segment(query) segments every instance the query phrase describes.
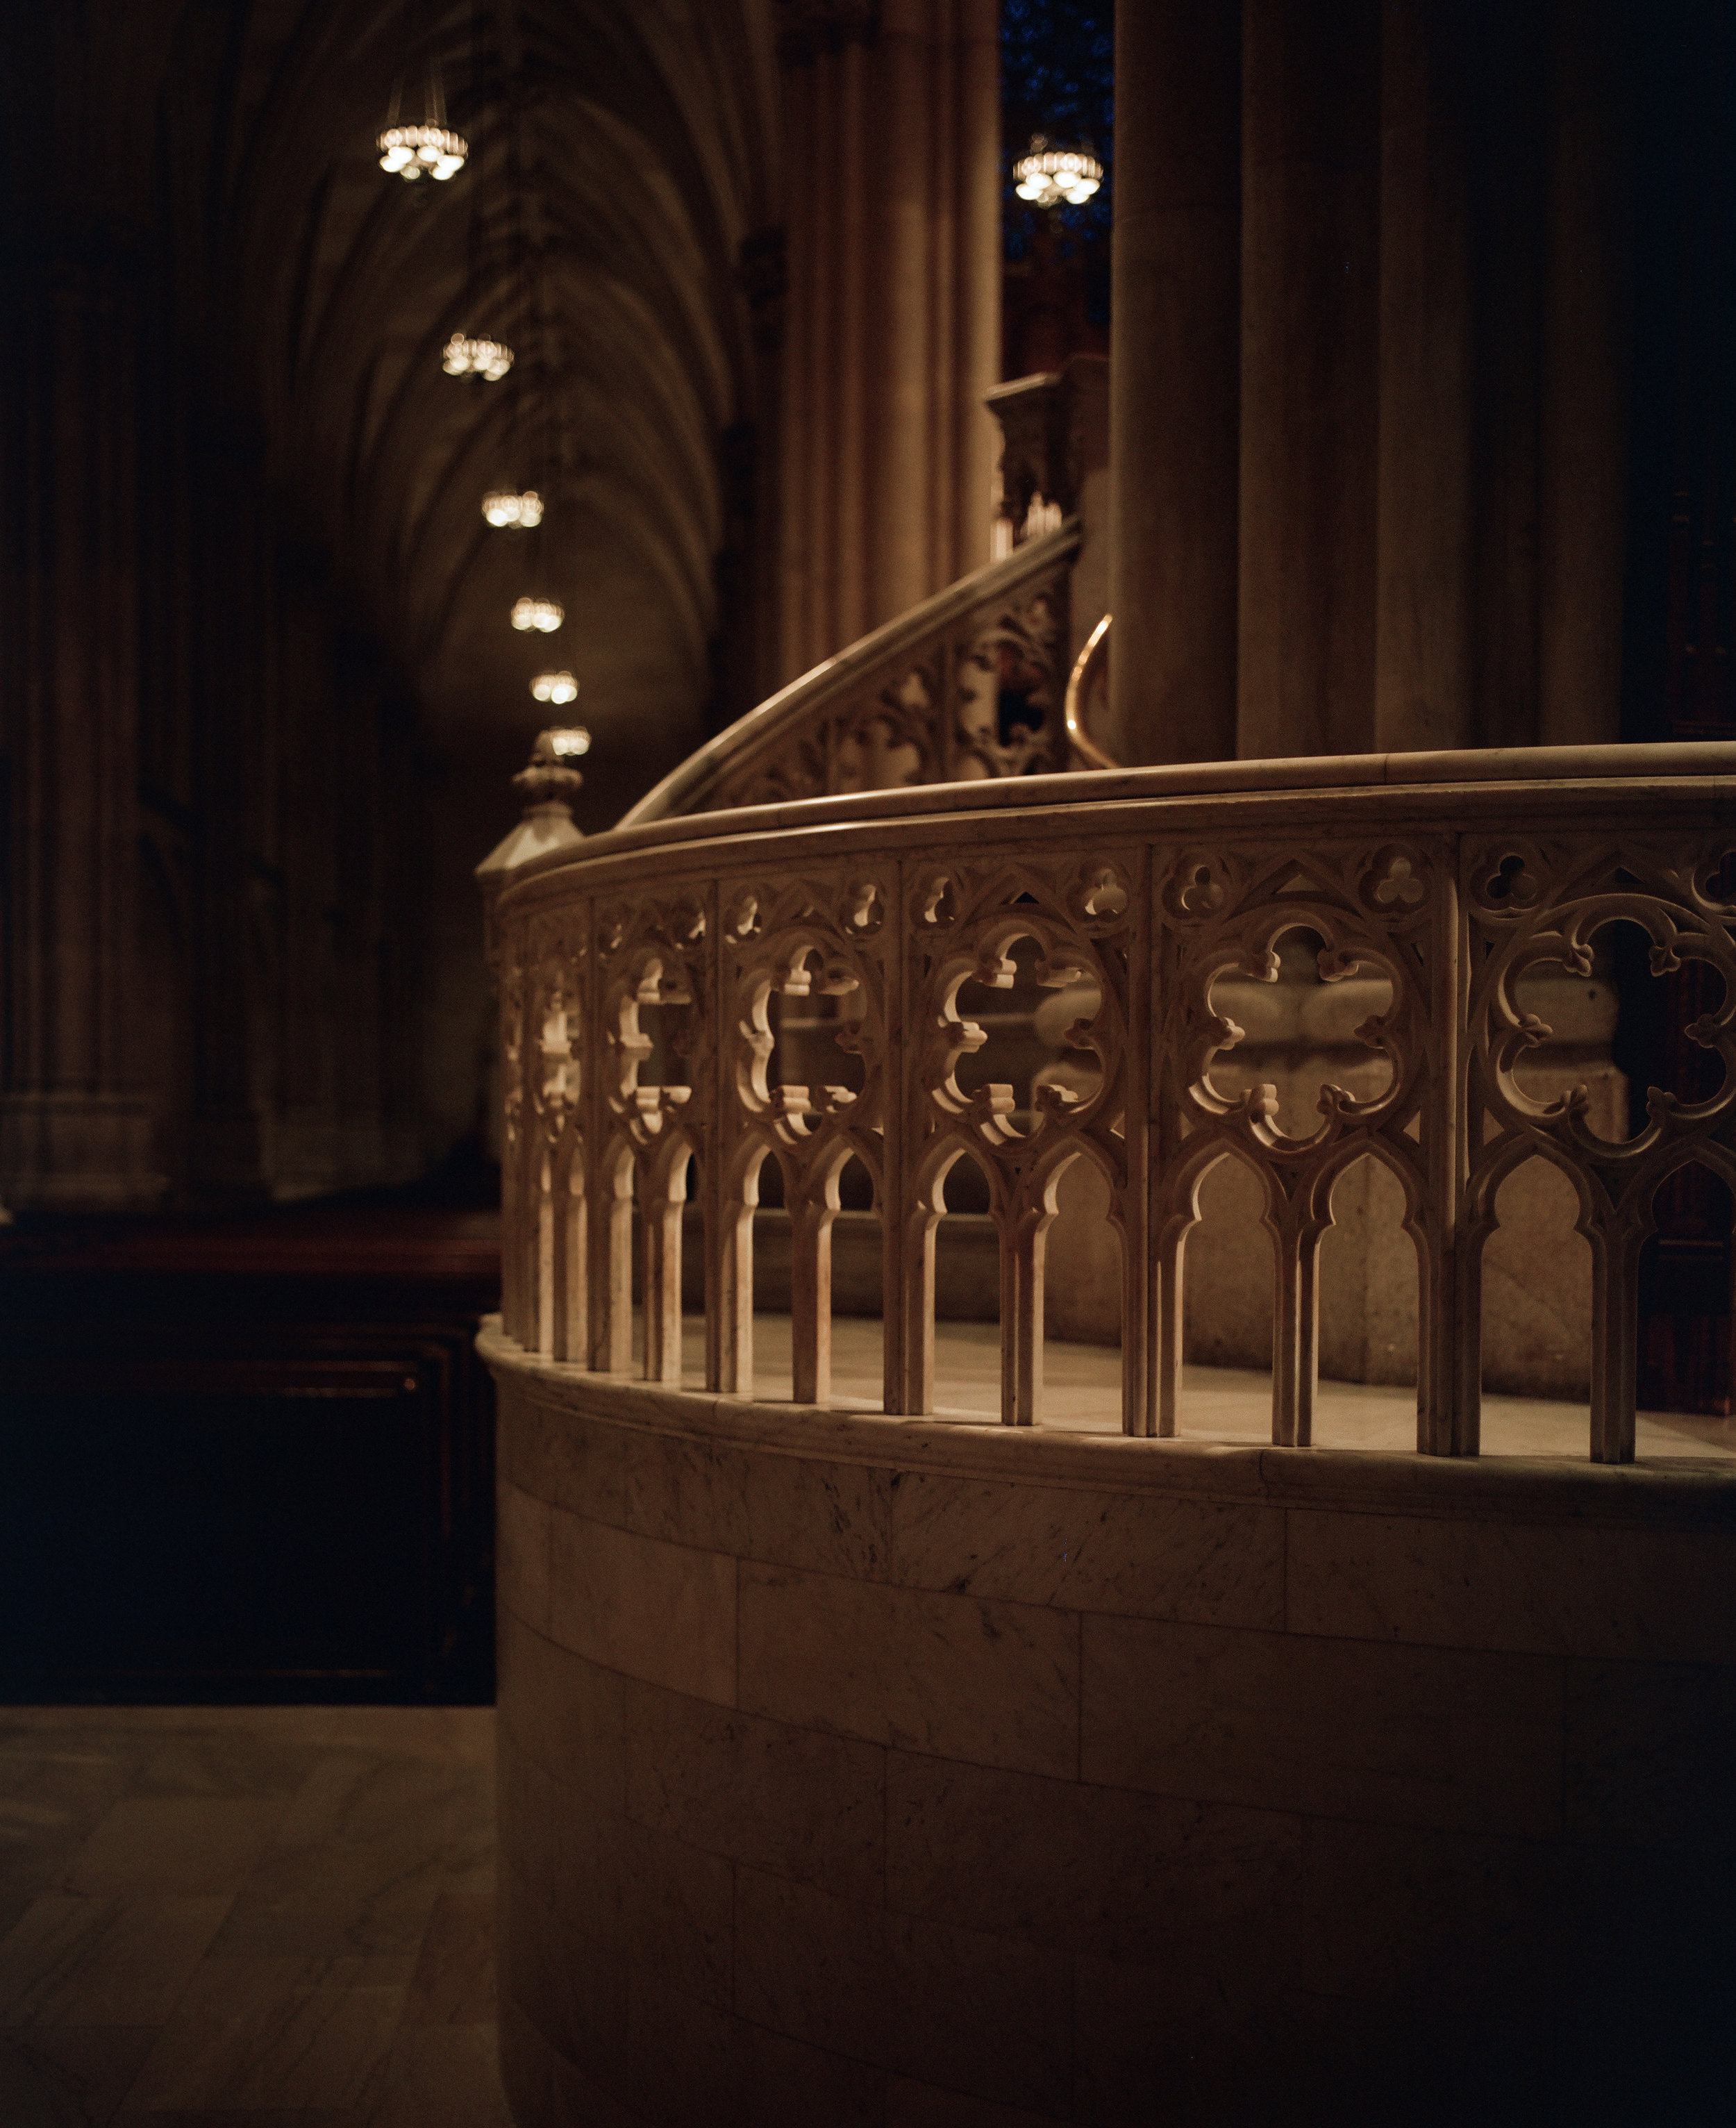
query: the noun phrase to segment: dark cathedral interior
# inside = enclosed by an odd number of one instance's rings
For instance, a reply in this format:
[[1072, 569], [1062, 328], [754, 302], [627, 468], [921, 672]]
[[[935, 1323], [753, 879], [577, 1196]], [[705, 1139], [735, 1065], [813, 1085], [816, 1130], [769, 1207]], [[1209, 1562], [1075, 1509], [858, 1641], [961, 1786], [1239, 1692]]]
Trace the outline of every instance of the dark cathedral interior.
[[1718, 0], [13, 0], [0, 8], [5, 313], [0, 391], [0, 2122], [221, 2128], [991, 2128], [1734, 2121], [1736, 1701], [1736, 11]]

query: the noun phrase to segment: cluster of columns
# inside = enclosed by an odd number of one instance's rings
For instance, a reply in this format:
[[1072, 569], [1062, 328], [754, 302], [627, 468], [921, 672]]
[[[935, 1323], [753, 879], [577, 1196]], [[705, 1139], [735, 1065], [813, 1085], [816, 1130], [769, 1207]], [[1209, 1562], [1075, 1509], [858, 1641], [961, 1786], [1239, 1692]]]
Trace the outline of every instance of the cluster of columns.
[[1112, 387], [1111, 606], [1116, 616], [1108, 744], [1119, 759], [1147, 762], [1613, 739], [1620, 721], [1629, 258], [1625, 0], [1499, 8], [1456, 0], [1351, 0], [1324, 10], [1303, 0], [1121, 0], [1117, 22], [1117, 113]]
[[789, 278], [783, 413], [780, 664], [789, 679], [989, 559], [996, 435], [982, 397], [998, 380], [999, 356], [999, 123], [995, 0], [814, 0], [783, 9]]
[[339, 653], [329, 600], [293, 582], [271, 536], [258, 447], [175, 378], [146, 240], [111, 235], [46, 247], [14, 273], [12, 328], [0, 358], [0, 482], [11, 501], [0, 529], [0, 785], [7, 828], [0, 897], [0, 1199], [9, 1214], [138, 1211], [176, 1195], [230, 1202], [406, 1176], [417, 1163], [414, 961], [400, 942], [411, 934], [408, 743], [380, 709], [386, 676]]
[[138, 359], [135, 275], [124, 254], [102, 252], [36, 263], [17, 277], [0, 458], [10, 501], [5, 531], [4, 753], [12, 785], [5, 940], [6, 1067], [0, 1099], [0, 1176], [9, 1205], [69, 1211], [124, 1209], [154, 1199], [164, 1185], [153, 1170], [150, 1111], [135, 1077], [129, 1019], [131, 921], [136, 876], [135, 702], [138, 685], [136, 442], [132, 397], [102, 383], [130, 376]]

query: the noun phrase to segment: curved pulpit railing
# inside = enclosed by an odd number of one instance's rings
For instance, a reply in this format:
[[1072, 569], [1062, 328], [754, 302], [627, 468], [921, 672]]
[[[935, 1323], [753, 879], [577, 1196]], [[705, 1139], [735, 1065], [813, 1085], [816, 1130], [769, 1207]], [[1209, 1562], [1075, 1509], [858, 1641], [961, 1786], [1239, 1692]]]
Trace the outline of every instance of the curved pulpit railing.
[[[921, 1413], [933, 1403], [933, 1252], [949, 1168], [967, 1153], [985, 1175], [1001, 1261], [1002, 1415], [1016, 1425], [1041, 1420], [1045, 1241], [1064, 1169], [1084, 1159], [1103, 1176], [1121, 1247], [1123, 1427], [1136, 1436], [1176, 1430], [1187, 1239], [1207, 1169], [1231, 1158], [1257, 1177], [1274, 1247], [1273, 1440], [1309, 1442], [1317, 1370], [1316, 1268], [1338, 1177], [1368, 1155], [1397, 1178], [1419, 1267], [1418, 1447], [1440, 1456], [1477, 1451], [1481, 1265], [1502, 1180], [1529, 1157], [1552, 1162], [1572, 1182], [1594, 1268], [1590, 1451], [1601, 1461], [1633, 1456], [1639, 1261], [1660, 1183], [1696, 1161], [1736, 1186], [1736, 746], [1705, 743], [1253, 762], [897, 790], [630, 824], [515, 872], [499, 896], [505, 1115], [505, 1332], [524, 1347], [583, 1367], [625, 1373], [631, 1355], [633, 1210], [641, 1214], [647, 1379], [679, 1381], [683, 1207], [691, 1166], [701, 1200], [709, 1389], [752, 1388], [752, 1212], [763, 1163], [776, 1163], [791, 1225], [795, 1399], [828, 1396], [828, 1251], [840, 1172], [854, 1156], [870, 1173], [884, 1228], [885, 1410]], [[1536, 999], [1605, 978], [1593, 956], [1616, 924], [1644, 933], [1660, 997], [1705, 1071], [1688, 1094], [1650, 1090], [1640, 1127], [1625, 1138], [1574, 1085], [1539, 1079], [1534, 1062], [1551, 1035]], [[1236, 1065], [1241, 1026], [1280, 974], [1348, 1002], [1359, 1064], [1298, 1110]], [[1012, 990], [1049, 1031], [1049, 1062], [1009, 1049], [994, 998]]]
[[1083, 534], [1076, 519], [1030, 540], [898, 616], [783, 688], [689, 757], [622, 817], [624, 829], [692, 812], [959, 780], [995, 779], [1065, 768], [1070, 764], [1062, 710], [1068, 675], [1069, 584]]

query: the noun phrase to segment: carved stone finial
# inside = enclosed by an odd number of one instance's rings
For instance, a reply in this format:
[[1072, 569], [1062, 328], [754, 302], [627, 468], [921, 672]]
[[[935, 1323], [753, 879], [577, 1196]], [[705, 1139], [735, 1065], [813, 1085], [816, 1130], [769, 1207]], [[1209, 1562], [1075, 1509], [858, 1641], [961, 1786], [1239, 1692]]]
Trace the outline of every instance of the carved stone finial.
[[494, 924], [494, 905], [510, 873], [532, 859], [577, 843], [584, 838], [572, 820], [572, 805], [582, 784], [581, 773], [570, 763], [589, 748], [589, 734], [579, 727], [555, 727], [538, 733], [529, 764], [511, 780], [525, 800], [522, 818], [475, 870], [484, 902], [486, 947], [491, 970], [497, 967], [497, 944]]
[[570, 762], [588, 748], [589, 738], [574, 728], [548, 728], [538, 734], [528, 766], [512, 778], [514, 787], [522, 793], [526, 801], [526, 817], [541, 809], [557, 809], [571, 819], [571, 805], [582, 785], [582, 775]]

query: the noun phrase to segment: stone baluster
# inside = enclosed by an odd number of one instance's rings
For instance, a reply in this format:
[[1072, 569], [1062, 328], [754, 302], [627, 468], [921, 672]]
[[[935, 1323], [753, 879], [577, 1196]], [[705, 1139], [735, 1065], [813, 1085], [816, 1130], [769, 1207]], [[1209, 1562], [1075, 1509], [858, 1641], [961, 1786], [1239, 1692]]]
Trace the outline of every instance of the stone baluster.
[[925, 1409], [926, 1385], [932, 1383], [932, 1340], [925, 1347], [921, 1325], [932, 1316], [933, 1278], [932, 1251], [917, 1251], [926, 1266], [918, 1276], [912, 1271], [913, 1207], [910, 1161], [913, 1118], [909, 1091], [909, 919], [918, 888], [908, 863], [894, 867], [894, 921], [887, 927], [882, 962], [885, 998], [879, 1189], [882, 1234], [883, 1404], [889, 1414]]
[[1589, 1232], [1592, 1263], [1592, 1343], [1590, 1407], [1591, 1461], [1607, 1463], [1632, 1463], [1635, 1456], [1636, 1394], [1639, 1356], [1639, 1275], [1642, 1235], [1637, 1225], [1615, 1218], [1593, 1224]]
[[1313, 1215], [1302, 1191], [1285, 1205], [1282, 1218], [1268, 1222], [1274, 1246], [1275, 1271], [1273, 1342], [1273, 1442], [1278, 1446], [1311, 1446], [1318, 1380], [1319, 1323], [1318, 1265], [1321, 1243], [1330, 1221]]
[[740, 1202], [721, 1189], [714, 1200], [719, 1208], [714, 1228], [708, 1218], [706, 1235], [710, 1280], [718, 1297], [714, 1312], [708, 1316], [708, 1387], [724, 1394], [750, 1394], [753, 1385], [754, 1351], [752, 1262], [753, 1202]]
[[525, 1139], [530, 1128], [524, 1046], [524, 972], [521, 963], [522, 940], [515, 936], [505, 952], [499, 971], [498, 1012], [501, 1058], [502, 1318], [505, 1331], [527, 1349], [531, 1349], [528, 1293], [529, 1282], [525, 1238], [527, 1209]]
[[1156, 1233], [1152, 1268], [1153, 1342], [1155, 1360], [1155, 1434], [1160, 1437], [1173, 1437], [1177, 1431], [1182, 1395], [1183, 1352], [1183, 1272], [1185, 1243], [1192, 1218], [1173, 1214], [1162, 1222]]
[[534, 1215], [529, 1229], [532, 1242], [531, 1282], [534, 1296], [534, 1331], [531, 1348], [544, 1356], [554, 1356], [555, 1342], [556, 1281], [553, 1154], [546, 1142], [538, 1142], [533, 1151]]
[[681, 1139], [670, 1152], [640, 1168], [640, 1208], [643, 1248], [642, 1292], [644, 1327], [644, 1379], [679, 1385], [682, 1376], [681, 1318], [682, 1218], [686, 1196], [687, 1147]]
[[918, 1203], [907, 1211], [890, 1267], [901, 1297], [902, 1314], [897, 1410], [909, 1415], [926, 1413], [933, 1408], [935, 1373], [935, 1256], [937, 1226], [941, 1214]]
[[590, 1313], [592, 1369], [619, 1375], [630, 1370], [632, 1351], [632, 1274], [633, 1195], [636, 1182], [636, 1165], [626, 1152], [617, 1152], [599, 1185], [591, 1193], [593, 1227], [589, 1260], [593, 1283]]
[[824, 1402], [829, 1396], [831, 1380], [830, 1295], [832, 1230], [836, 1207], [813, 1201], [808, 1189], [798, 1189], [790, 1205], [792, 1249], [790, 1317], [792, 1346], [792, 1395], [798, 1403]]
[[1480, 1419], [1480, 1237], [1473, 1248], [1465, 1234], [1468, 1134], [1463, 1079], [1466, 973], [1459, 865], [1441, 851], [1431, 884], [1429, 1083], [1421, 1126], [1427, 1183], [1426, 1201], [1411, 1213], [1412, 1238], [1419, 1252], [1418, 1450], [1440, 1456], [1477, 1453]]
[[557, 1360], [584, 1364], [589, 1353], [587, 1243], [589, 1231], [581, 1138], [569, 1130], [553, 1166], [551, 1235], [551, 1351]]
[[1008, 1217], [1001, 1232], [1001, 1313], [1002, 1417], [1006, 1423], [1029, 1427], [1041, 1417], [1043, 1396], [1044, 1323], [1044, 1277], [1046, 1237], [1054, 1214], [1041, 1204]]

